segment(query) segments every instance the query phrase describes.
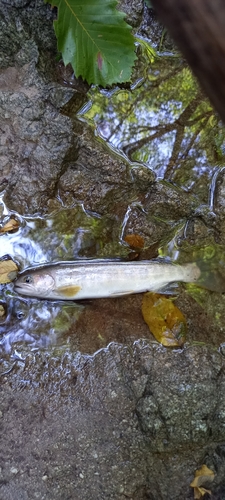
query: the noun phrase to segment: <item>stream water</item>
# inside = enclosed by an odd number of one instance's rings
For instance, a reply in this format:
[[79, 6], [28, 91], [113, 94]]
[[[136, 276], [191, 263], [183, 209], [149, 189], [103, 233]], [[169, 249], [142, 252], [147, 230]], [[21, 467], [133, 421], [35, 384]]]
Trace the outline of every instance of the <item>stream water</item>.
[[[125, 240], [126, 234], [140, 233], [146, 243], [141, 258], [155, 257], [159, 252], [176, 260], [180, 257], [181, 247], [189, 244], [200, 245], [221, 243], [216, 226], [219, 222], [222, 192], [218, 185], [223, 184], [225, 135], [224, 127], [199, 89], [190, 71], [177, 54], [159, 54], [154, 58], [148, 50], [147, 42], [140, 41], [141, 58], [135, 82], [129, 89], [115, 88], [109, 91], [92, 88], [88, 96], [88, 101], [76, 116], [71, 115], [72, 120], [80, 120], [92, 127], [97, 140], [105, 144], [110, 154], [118, 156], [128, 165], [132, 178], [138, 172], [140, 189], [146, 183], [146, 171], [159, 190], [164, 191], [164, 202], [158, 203], [153, 212], [148, 206], [148, 196], [144, 195], [137, 200], [127, 200], [127, 208], [121, 217], [108, 212], [104, 215], [88, 211], [82, 202], [69, 208], [64, 207], [48, 215], [22, 216], [5, 205], [3, 191], [0, 198], [0, 223], [2, 228], [11, 216], [19, 222], [19, 228], [16, 232], [1, 233], [0, 238], [0, 258], [8, 254], [18, 265], [20, 270], [44, 263], [88, 257], [115, 257], [130, 258], [131, 250]], [[0, 348], [3, 361], [2, 374], [14, 365], [14, 361], [23, 362], [27, 348], [34, 350], [51, 346], [71, 344], [71, 348], [91, 353], [113, 341], [128, 342], [143, 336], [153, 340], [141, 316], [141, 297], [131, 297], [124, 299], [104, 300], [83, 304], [43, 301], [18, 297], [13, 290], [13, 284], [0, 286], [0, 301], [6, 309], [6, 317], [0, 323]], [[192, 290], [192, 294], [203, 307], [205, 302], [211, 315], [217, 323], [222, 339], [225, 329], [225, 323], [222, 317], [224, 299], [222, 295], [215, 301], [207, 291], [202, 297]], [[144, 224], [153, 225], [152, 244], [136, 222], [145, 219]], [[182, 205], [186, 199], [190, 212]], [[122, 196], [117, 205], [126, 202]], [[174, 216], [177, 210], [183, 214]], [[60, 191], [57, 198], [60, 203]]]

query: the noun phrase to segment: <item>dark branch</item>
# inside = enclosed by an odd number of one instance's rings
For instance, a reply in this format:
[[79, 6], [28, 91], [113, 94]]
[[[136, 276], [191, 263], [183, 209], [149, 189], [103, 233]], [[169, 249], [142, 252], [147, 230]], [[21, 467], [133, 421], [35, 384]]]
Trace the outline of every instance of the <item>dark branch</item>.
[[153, 5], [164, 24], [169, 30], [175, 41], [183, 53], [217, 111], [225, 123], [225, 66], [224, 62], [225, 58], [225, 0], [151, 0]]

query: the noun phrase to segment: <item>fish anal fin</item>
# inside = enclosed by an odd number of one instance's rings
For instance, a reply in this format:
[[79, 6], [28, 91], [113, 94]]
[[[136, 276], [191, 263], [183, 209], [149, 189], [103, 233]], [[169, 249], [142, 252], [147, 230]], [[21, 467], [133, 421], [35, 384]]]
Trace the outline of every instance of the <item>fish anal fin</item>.
[[132, 290], [124, 292], [115, 292], [111, 293], [110, 297], [120, 297], [130, 295], [134, 293], [134, 291]]
[[57, 289], [57, 293], [62, 296], [69, 298], [71, 298], [75, 296], [81, 289], [81, 287], [76, 285], [68, 285], [66, 286], [62, 286], [58, 288]]

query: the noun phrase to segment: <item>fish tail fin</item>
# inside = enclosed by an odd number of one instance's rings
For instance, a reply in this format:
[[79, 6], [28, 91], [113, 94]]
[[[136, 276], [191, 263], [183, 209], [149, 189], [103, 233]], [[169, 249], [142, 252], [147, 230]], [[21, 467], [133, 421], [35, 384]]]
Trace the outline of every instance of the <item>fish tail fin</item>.
[[220, 264], [223, 264], [216, 259], [212, 258], [211, 260], [205, 260], [201, 259], [196, 261], [196, 264], [200, 271], [200, 277], [194, 282], [199, 286], [215, 292], [224, 293], [225, 291], [225, 267]]

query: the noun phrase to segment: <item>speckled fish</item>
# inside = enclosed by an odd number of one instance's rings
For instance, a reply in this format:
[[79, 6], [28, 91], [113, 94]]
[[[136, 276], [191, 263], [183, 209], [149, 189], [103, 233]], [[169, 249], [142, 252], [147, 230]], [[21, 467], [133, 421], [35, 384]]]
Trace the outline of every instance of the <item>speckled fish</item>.
[[167, 285], [174, 282], [199, 283], [203, 286], [213, 290], [218, 290], [218, 281], [212, 280], [210, 273], [203, 273], [206, 277], [204, 281], [199, 265], [195, 263], [180, 265], [167, 262], [160, 258], [159, 260], [147, 261], [124, 262], [109, 260], [83, 260], [72, 262], [60, 262], [53, 264], [35, 268], [31, 268], [20, 274], [14, 285], [15, 291], [23, 295], [48, 299], [68, 300], [91, 299], [95, 298], [114, 297], [149, 291], [158, 291], [162, 289]]

